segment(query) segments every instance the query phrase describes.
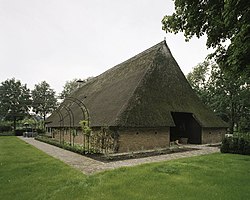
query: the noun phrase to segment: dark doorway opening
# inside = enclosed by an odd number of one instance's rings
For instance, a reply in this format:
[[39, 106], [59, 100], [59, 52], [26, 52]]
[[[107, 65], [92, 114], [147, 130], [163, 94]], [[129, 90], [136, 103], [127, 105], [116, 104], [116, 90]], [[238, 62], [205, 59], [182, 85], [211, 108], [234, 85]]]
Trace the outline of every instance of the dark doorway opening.
[[172, 117], [176, 126], [174, 127], [170, 127], [170, 140], [173, 141], [179, 140], [185, 138], [187, 138], [187, 142], [191, 144], [201, 144], [201, 127], [193, 116], [193, 114], [192, 113], [176, 112], [171, 112]]

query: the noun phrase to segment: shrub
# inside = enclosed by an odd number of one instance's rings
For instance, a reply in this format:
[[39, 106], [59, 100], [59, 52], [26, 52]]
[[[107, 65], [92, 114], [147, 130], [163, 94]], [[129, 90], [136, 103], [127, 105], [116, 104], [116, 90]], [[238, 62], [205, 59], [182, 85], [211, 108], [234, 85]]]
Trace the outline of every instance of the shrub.
[[0, 132], [8, 132], [12, 131], [12, 126], [10, 125], [0, 125]]
[[14, 136], [14, 135], [13, 131], [10, 131], [6, 132], [0, 132], [0, 136]]
[[19, 128], [21, 129], [16, 129], [15, 131], [15, 135], [18, 136], [23, 136], [23, 133], [26, 132], [33, 132], [33, 129], [31, 128]]
[[38, 134], [45, 134], [45, 130], [40, 128], [37, 128], [36, 131]]
[[230, 148], [229, 149], [230, 141], [232, 138], [233, 137], [225, 137], [222, 142], [221, 149], [220, 149], [222, 153], [228, 153]]
[[12, 136], [13, 134], [13, 129], [11, 124], [12, 124], [11, 122], [7, 121], [0, 121], [0, 136]]
[[34, 133], [35, 132], [39, 134], [44, 134], [44, 130], [42, 129], [37, 128], [39, 129], [34, 129], [29, 127], [27, 128], [19, 128], [15, 130], [15, 135], [18, 136], [23, 136], [23, 133], [26, 132], [33, 132]]
[[238, 153], [240, 154], [244, 154], [245, 144], [247, 141], [242, 138], [239, 138], [238, 143]]
[[237, 154], [250, 155], [250, 142], [249, 137], [239, 137], [233, 136], [235, 137], [227, 137], [223, 139], [221, 148], [221, 152], [224, 153], [232, 153]]
[[[60, 143], [56, 140], [54, 140], [51, 138], [46, 137], [42, 136], [37, 136], [35, 139], [39, 141], [47, 143], [58, 147], [63, 149], [67, 150], [83, 155], [85, 155], [87, 152], [84, 148], [81, 147], [76, 145], [74, 146], [69, 145], [71, 144], [65, 143]], [[95, 153], [93, 152], [88, 152], [89, 153]]]
[[250, 141], [249, 140], [245, 140], [244, 149], [243, 154], [248, 155], [250, 155]]
[[27, 130], [21, 129], [16, 129], [15, 131], [15, 135], [18, 136], [23, 136], [23, 133]]

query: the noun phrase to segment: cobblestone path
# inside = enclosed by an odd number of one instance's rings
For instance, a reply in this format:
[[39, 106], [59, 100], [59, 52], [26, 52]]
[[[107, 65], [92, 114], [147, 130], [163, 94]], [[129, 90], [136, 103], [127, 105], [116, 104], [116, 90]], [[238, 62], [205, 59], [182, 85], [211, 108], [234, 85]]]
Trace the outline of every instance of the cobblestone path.
[[191, 157], [201, 155], [209, 154], [219, 152], [219, 147], [209, 147], [205, 145], [187, 145], [188, 147], [193, 148], [198, 148], [198, 150], [176, 153], [162, 155], [142, 158], [117, 161], [106, 163], [101, 162], [87, 157], [82, 155], [77, 154], [48, 144], [38, 141], [32, 138], [26, 138], [21, 136], [17, 138], [19, 138], [27, 143], [28, 143], [41, 150], [51, 156], [62, 161], [86, 174], [91, 174], [107, 170], [109, 170], [121, 167], [133, 166], [148, 163], [164, 161], [170, 160], [187, 157]]

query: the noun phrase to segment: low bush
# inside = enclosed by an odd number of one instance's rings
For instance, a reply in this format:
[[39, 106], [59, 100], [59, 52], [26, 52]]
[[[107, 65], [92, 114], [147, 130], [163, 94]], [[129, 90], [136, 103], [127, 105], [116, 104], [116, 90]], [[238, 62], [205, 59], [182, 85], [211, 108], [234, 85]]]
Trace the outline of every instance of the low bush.
[[8, 131], [4, 132], [0, 132], [0, 136], [14, 136], [14, 132], [12, 131]]
[[33, 132], [33, 129], [29, 128], [19, 128], [21, 129], [16, 129], [15, 131], [15, 135], [18, 136], [23, 136], [23, 133], [26, 132]]
[[5, 125], [1, 124], [0, 126], [0, 130], [1, 134], [3, 132], [8, 132], [12, 131], [12, 126], [10, 125], [5, 124], [7, 125]]
[[16, 129], [15, 131], [15, 135], [18, 136], [23, 136], [23, 133], [27, 130], [21, 129]]
[[45, 130], [40, 128], [37, 128], [36, 131], [38, 134], [45, 134]]
[[44, 131], [41, 129], [26, 128], [19, 128], [15, 130], [15, 135], [18, 136], [23, 136], [25, 132], [29, 132], [32, 133], [30, 132], [40, 134], [44, 134]]
[[224, 153], [232, 153], [237, 154], [250, 155], [250, 138], [248, 137], [238, 137], [235, 136], [231, 137], [227, 137], [223, 139], [221, 148], [221, 152]]
[[[43, 142], [56, 146], [60, 148], [74, 152], [79, 154], [84, 155], [88, 153], [87, 151], [78, 145], [71, 146], [69, 143], [59, 143], [58, 141], [51, 138], [46, 137], [42, 136], [37, 136], [35, 139], [39, 141]], [[93, 152], [88, 152], [90, 153], [95, 153]]]

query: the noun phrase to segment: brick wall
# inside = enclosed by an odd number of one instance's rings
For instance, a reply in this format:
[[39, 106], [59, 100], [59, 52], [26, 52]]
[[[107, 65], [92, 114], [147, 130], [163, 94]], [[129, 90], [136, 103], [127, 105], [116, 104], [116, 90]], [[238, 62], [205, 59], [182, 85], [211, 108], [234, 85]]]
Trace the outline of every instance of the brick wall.
[[218, 143], [221, 142], [224, 137], [226, 133], [226, 128], [202, 128], [202, 144]]
[[[131, 129], [121, 130], [117, 131], [118, 135], [119, 135], [116, 142], [118, 144], [119, 148], [118, 147], [118, 152], [127, 152], [144, 150], [161, 148], [165, 148], [169, 146], [169, 142], [170, 136], [168, 127], [160, 129], [149, 129], [145, 128], [135, 129]], [[82, 135], [80, 130], [78, 130], [78, 134], [75, 136], [74, 141], [75, 144], [82, 144], [83, 142], [83, 135]], [[70, 142], [70, 135], [69, 130], [65, 131], [64, 130], [64, 134], [65, 135], [61, 134], [61, 141]], [[58, 130], [54, 130], [53, 132], [54, 138], [60, 141], [60, 135]], [[73, 142], [73, 136], [71, 133], [71, 142]], [[98, 133], [99, 131], [100, 130], [96, 130]]]
[[128, 130], [118, 131], [119, 136], [118, 140], [118, 144], [119, 146], [118, 152], [127, 152], [144, 150], [160, 148], [165, 148], [169, 146], [169, 140], [170, 136], [169, 132], [169, 128], [161, 129], [150, 129], [140, 128], [142, 129]]
[[[64, 141], [69, 143], [71, 139], [71, 143], [73, 143], [73, 134], [70, 135], [70, 134], [69, 130], [63, 130], [65, 131], [61, 131], [61, 141], [63, 141], [64, 139]], [[83, 142], [83, 136], [81, 130], [77, 130], [77, 134], [74, 139], [74, 143], [77, 144], [82, 144]], [[53, 137], [57, 140], [60, 141], [60, 131], [56, 129], [55, 129], [51, 132], [53, 133]]]

